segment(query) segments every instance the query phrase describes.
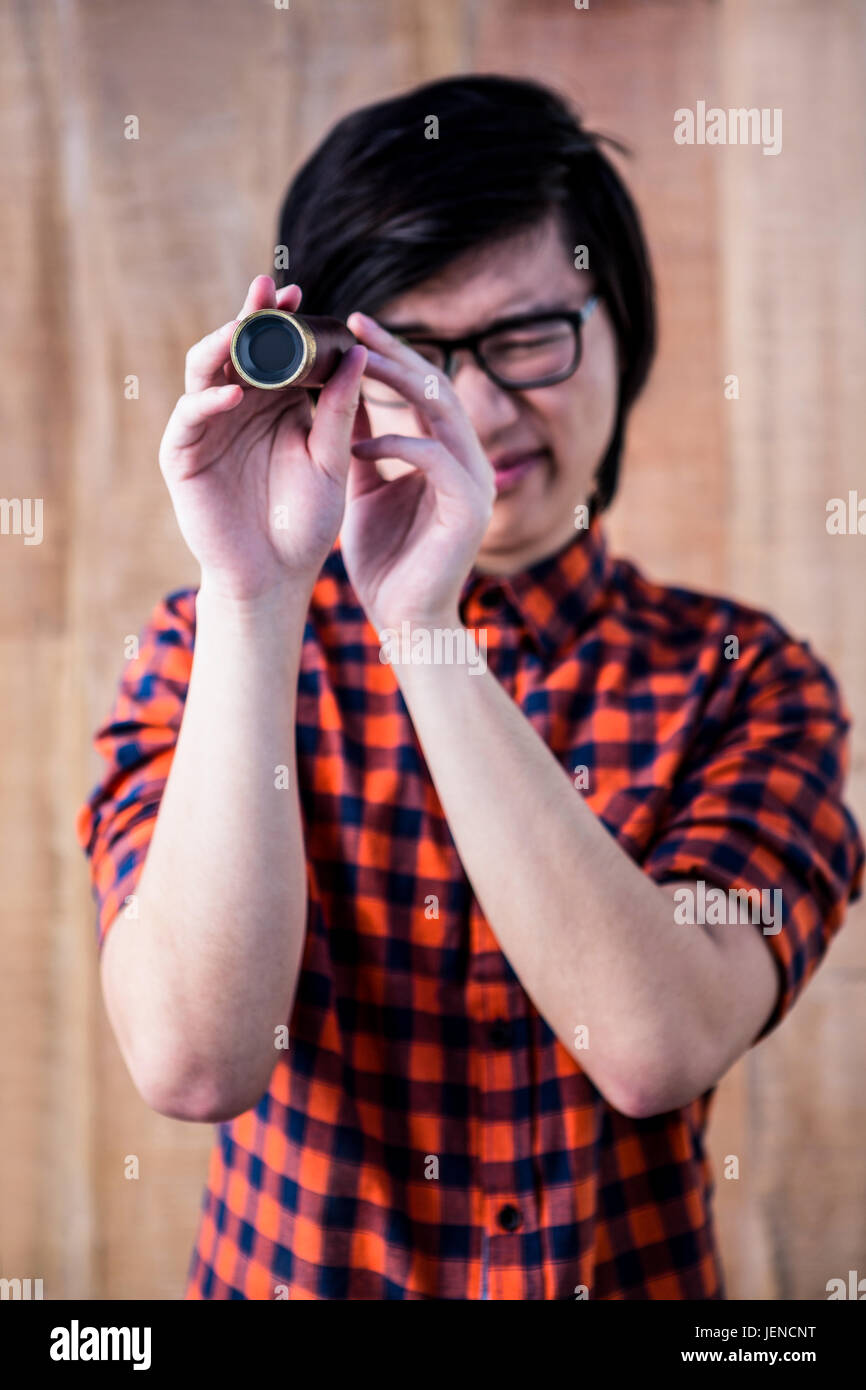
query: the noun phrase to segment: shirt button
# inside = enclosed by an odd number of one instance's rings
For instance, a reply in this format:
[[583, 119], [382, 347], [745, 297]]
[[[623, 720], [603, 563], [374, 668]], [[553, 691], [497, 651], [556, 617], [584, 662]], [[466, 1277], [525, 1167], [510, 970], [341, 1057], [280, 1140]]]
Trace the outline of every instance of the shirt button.
[[481, 606], [486, 609], [491, 610], [498, 606], [502, 596], [502, 592], [499, 587], [495, 586], [482, 592], [478, 597], [478, 601]]
[[497, 1019], [491, 1024], [489, 1032], [489, 1038], [493, 1047], [502, 1049], [507, 1047], [511, 1044], [512, 1038], [512, 1028], [510, 1022], [504, 1019]]
[[516, 1231], [522, 1223], [522, 1219], [521, 1214], [517, 1207], [511, 1204], [506, 1204], [500, 1209], [497, 1219], [499, 1224], [502, 1229], [510, 1233]]

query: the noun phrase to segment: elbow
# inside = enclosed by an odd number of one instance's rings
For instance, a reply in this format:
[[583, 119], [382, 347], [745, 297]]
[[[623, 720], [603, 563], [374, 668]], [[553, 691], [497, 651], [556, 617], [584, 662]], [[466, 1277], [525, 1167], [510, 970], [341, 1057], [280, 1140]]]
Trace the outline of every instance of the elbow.
[[623, 1088], [615, 1088], [607, 1094], [606, 1098], [613, 1109], [631, 1119], [645, 1119], [666, 1113], [676, 1107], [670, 1100], [664, 1090], [651, 1086], [633, 1083]]
[[215, 1092], [197, 1090], [180, 1092], [158, 1088], [144, 1088], [137, 1085], [137, 1090], [150, 1109], [168, 1118], [188, 1123], [215, 1124], [231, 1121], [255, 1106], [258, 1100], [244, 1097], [225, 1095]]
[[190, 1123], [216, 1124], [230, 1121], [252, 1109], [257, 1105], [267, 1088], [269, 1077], [244, 1080], [224, 1074], [220, 1076], [198, 1073], [191, 1077], [181, 1073], [167, 1074], [154, 1070], [131, 1075], [138, 1094], [149, 1108], [165, 1117]]
[[604, 1096], [613, 1109], [631, 1119], [648, 1119], [686, 1106], [703, 1094], [711, 1083], [703, 1083], [695, 1077], [693, 1070], [684, 1070], [681, 1059], [669, 1057], [648, 1065], [646, 1058], [636, 1059], [616, 1069], [615, 1074], [603, 1089]]

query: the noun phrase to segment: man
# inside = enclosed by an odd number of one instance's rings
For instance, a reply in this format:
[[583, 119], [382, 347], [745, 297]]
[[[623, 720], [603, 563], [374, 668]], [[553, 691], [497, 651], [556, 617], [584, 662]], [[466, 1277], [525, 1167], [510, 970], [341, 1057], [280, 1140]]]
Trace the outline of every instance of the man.
[[[608, 552], [600, 517], [614, 495], [628, 411], [646, 377], [654, 347], [653, 283], [637, 212], [599, 144], [552, 93], [529, 82], [476, 76], [437, 83], [346, 117], [312, 155], [289, 189], [279, 225], [309, 312], [345, 315], [358, 340], [312, 408], [307, 393], [243, 389], [228, 362], [234, 319], [195, 345], [159, 457], [180, 527], [202, 570], [201, 584], [158, 605], [97, 744], [110, 764], [78, 820], [99, 900], [103, 992], [118, 1042], [140, 1094], [163, 1114], [219, 1124], [187, 1298], [721, 1299], [704, 1132], [711, 1091], [735, 1060], [788, 1013], [862, 886], [864, 847], [840, 796], [848, 718], [830, 672], [770, 617], [722, 598], [655, 586]], [[257, 277], [241, 311], [301, 305], [300, 287]], [[440, 139], [423, 140], [434, 112]]]

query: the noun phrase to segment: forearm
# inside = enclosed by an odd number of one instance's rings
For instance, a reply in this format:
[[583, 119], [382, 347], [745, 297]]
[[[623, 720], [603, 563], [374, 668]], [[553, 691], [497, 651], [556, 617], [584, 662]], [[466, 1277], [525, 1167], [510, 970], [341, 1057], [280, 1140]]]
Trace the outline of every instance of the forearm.
[[[306, 912], [306, 872], [296, 775], [295, 710], [298, 665], [308, 596], [272, 601], [264, 611], [213, 598], [203, 590], [198, 597], [194, 660], [180, 734], [137, 892], [137, 916], [118, 915], [103, 947], [102, 968], [106, 1002], [122, 1051], [139, 1088], [156, 1108], [211, 1119], [220, 1108], [247, 1108], [264, 1088], [277, 1057], [274, 1029], [288, 1021], [302, 952]], [[288, 768], [287, 786], [277, 786], [276, 768]]]
[[[595, 817], [527, 719], [490, 672], [471, 674], [465, 665], [416, 665], [395, 668], [444, 811], [473, 889], [503, 951], [541, 1015], [603, 1093], [615, 1104], [630, 1105], [636, 1087], [650, 1088], [673, 1067], [683, 1073], [665, 1075], [673, 1103], [683, 1103], [715, 1080], [714, 1014], [719, 1012], [718, 983], [723, 964], [716, 941], [699, 927], [685, 930], [674, 923], [671, 897], [644, 874]], [[575, 1029], [585, 1027], [588, 1046], [575, 1048]]]

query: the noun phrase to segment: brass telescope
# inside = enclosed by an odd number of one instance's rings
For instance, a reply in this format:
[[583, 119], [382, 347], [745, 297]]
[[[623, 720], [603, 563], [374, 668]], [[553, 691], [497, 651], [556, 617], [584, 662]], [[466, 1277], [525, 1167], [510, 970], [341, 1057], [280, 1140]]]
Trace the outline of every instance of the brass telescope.
[[242, 380], [257, 388], [271, 390], [289, 387], [321, 387], [333, 374], [343, 356], [357, 341], [344, 322], [325, 316], [303, 316], [279, 309], [262, 309], [247, 316], [237, 325], [232, 336], [230, 351], [231, 361]]

